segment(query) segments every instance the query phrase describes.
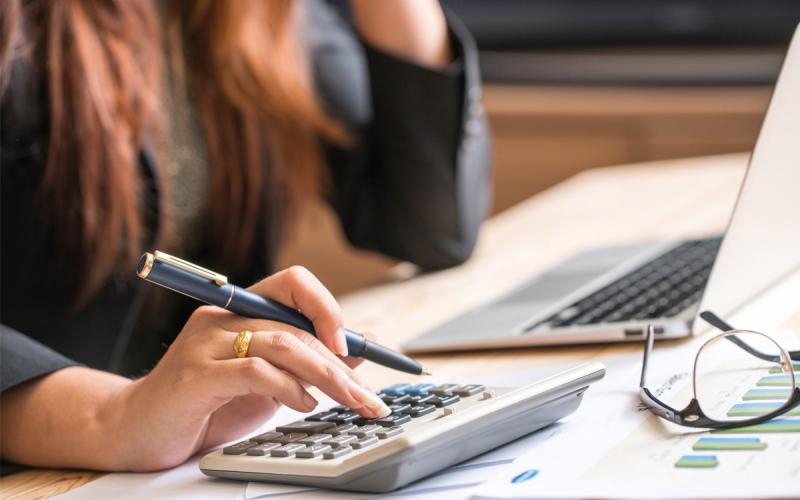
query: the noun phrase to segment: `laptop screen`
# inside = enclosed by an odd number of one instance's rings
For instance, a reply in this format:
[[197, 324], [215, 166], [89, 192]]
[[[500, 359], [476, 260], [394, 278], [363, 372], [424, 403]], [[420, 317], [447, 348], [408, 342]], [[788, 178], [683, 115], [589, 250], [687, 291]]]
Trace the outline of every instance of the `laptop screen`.
[[[732, 313], [800, 268], [800, 26], [790, 45], [743, 182], [736, 205], [702, 300], [700, 311], [709, 309], [724, 317]], [[696, 319], [692, 331], [697, 332], [707, 328]]]

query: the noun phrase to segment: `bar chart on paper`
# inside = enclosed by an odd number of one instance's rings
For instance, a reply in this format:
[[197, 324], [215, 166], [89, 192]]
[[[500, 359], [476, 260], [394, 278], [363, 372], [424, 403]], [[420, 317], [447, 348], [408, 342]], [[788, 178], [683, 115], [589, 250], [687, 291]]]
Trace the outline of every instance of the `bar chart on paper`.
[[[640, 359], [603, 360], [609, 366], [628, 364], [628, 369], [609, 370], [606, 382], [584, 401], [584, 413], [593, 415], [557, 442], [548, 443], [516, 461], [503, 476], [485, 484], [479, 491], [479, 498], [653, 498], [800, 498], [800, 408], [795, 408], [769, 421], [746, 427], [714, 431], [695, 429], [674, 425], [640, 408], [634, 381], [639, 373]], [[733, 377], [715, 391], [708, 410], [731, 419], [745, 419], [765, 415], [784, 405], [792, 389], [791, 376], [767, 368], [744, 376]], [[692, 377], [689, 371], [677, 374], [671, 370], [691, 359], [697, 348], [690, 343], [674, 352], [674, 359], [661, 360], [669, 367], [658, 374], [663, 383], [657, 390], [659, 397], [676, 408], [683, 408], [692, 397]], [[525, 483], [513, 483], [514, 479], [533, 469], [537, 473]], [[570, 465], [554, 467], [553, 462]]]

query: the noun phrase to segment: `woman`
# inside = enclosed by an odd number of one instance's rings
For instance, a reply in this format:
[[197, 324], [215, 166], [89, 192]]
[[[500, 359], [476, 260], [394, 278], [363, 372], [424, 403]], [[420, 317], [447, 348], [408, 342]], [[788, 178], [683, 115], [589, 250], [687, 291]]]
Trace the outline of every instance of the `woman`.
[[[113, 470], [155, 470], [179, 464], [195, 453], [245, 434], [268, 419], [280, 404], [310, 412], [317, 404], [305, 389], [312, 385], [367, 417], [386, 414], [387, 408], [355, 375], [344, 344], [341, 311], [332, 296], [308, 271], [294, 267], [259, 281], [271, 268], [278, 242], [304, 198], [324, 195], [335, 209], [351, 243], [434, 269], [455, 265], [468, 257], [487, 206], [488, 144], [478, 101], [477, 61], [471, 40], [454, 19], [446, 19], [436, 0], [351, 0], [352, 27], [328, 3], [290, 1], [10, 0], [3, 4], [0, 40], [0, 89], [2, 97], [2, 392], [0, 399], [2, 459], [19, 464]], [[319, 339], [285, 325], [242, 318], [214, 307], [201, 307], [132, 278], [135, 258], [144, 250], [163, 249], [227, 274], [234, 283], [254, 283], [252, 290], [302, 310], [314, 323]], [[247, 358], [233, 357], [232, 340], [242, 330], [255, 331]]]

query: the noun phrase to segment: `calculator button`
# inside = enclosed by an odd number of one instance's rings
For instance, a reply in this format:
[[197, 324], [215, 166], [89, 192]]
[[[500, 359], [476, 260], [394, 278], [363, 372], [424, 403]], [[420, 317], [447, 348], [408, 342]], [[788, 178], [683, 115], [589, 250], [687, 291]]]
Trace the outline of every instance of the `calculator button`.
[[324, 453], [333, 450], [330, 446], [322, 444], [314, 444], [307, 447], [296, 452], [296, 458], [313, 458], [319, 456]]
[[433, 399], [437, 397], [437, 396], [433, 394], [429, 394], [424, 396], [413, 396], [409, 398], [406, 402], [412, 405], [421, 405], [426, 404]]
[[339, 425], [352, 423], [353, 421], [363, 418], [358, 414], [349, 410], [348, 412], [341, 413], [336, 417], [328, 421]]
[[315, 435], [308, 436], [304, 438], [297, 441], [298, 443], [305, 444], [311, 446], [322, 442], [333, 437], [331, 434], [313, 434]]
[[308, 435], [304, 433], [290, 433], [274, 439], [273, 441], [279, 443], [283, 444], [287, 444], [292, 443], [298, 441], [307, 437]]
[[342, 424], [330, 429], [326, 429], [326, 433], [328, 433], [334, 436], [338, 436], [349, 432], [356, 429], [356, 425], [352, 424]]
[[344, 435], [332, 437], [322, 443], [330, 446], [335, 449], [347, 446], [351, 443], [356, 441], [357, 439], [355, 436], [342, 434]]
[[297, 451], [305, 448], [306, 446], [301, 444], [295, 443], [290, 443], [271, 450], [271, 456], [276, 457], [288, 457], [294, 455]]
[[360, 449], [368, 447], [378, 443], [378, 438], [374, 436], [367, 436], [351, 444], [352, 449]]
[[390, 405], [389, 408], [391, 410], [392, 414], [397, 414], [406, 413], [410, 410], [411, 406], [410, 404], [397, 404], [393, 405]]
[[456, 403], [461, 400], [458, 395], [446, 395], [442, 396], [438, 396], [429, 402], [437, 407], [443, 407], [451, 405]]
[[485, 385], [475, 384], [469, 384], [458, 387], [452, 392], [461, 397], [469, 397], [477, 394], [481, 392], [485, 389]]
[[404, 431], [402, 427], [390, 427], [377, 432], [376, 435], [379, 439], [386, 439], [402, 433]]
[[374, 423], [383, 427], [391, 427], [401, 425], [411, 421], [411, 416], [404, 414], [393, 414], [386, 417], [383, 417], [375, 420]]
[[416, 406], [412, 406], [409, 413], [411, 417], [415, 418], [423, 416], [431, 413], [435, 411], [436, 407], [432, 405], [418, 405]]
[[251, 440], [257, 443], [262, 443], [270, 441], [273, 441], [278, 438], [283, 436], [283, 433], [271, 431], [272, 432], [266, 432], [256, 436], [252, 437]]
[[350, 434], [362, 438], [373, 434], [377, 432], [383, 428], [378, 425], [366, 425], [357, 428], [349, 433]]
[[349, 447], [344, 447], [332, 450], [323, 454], [323, 459], [334, 459], [350, 453], [354, 450], [348, 446]]
[[388, 395], [399, 395], [405, 393], [412, 388], [412, 384], [403, 383], [399, 383], [401, 384], [396, 384], [382, 390], [381, 392]]
[[363, 426], [375, 424], [376, 419], [374, 418], [363, 418], [363, 417], [351, 422], [357, 426]]
[[381, 399], [388, 405], [405, 403], [409, 401], [413, 396], [406, 394], [402, 394], [397, 396], [389, 395], [383, 396]]
[[338, 416], [338, 413], [333, 411], [327, 411], [323, 412], [320, 412], [310, 416], [305, 419], [307, 421], [324, 421], [332, 419]]
[[330, 409], [329, 411], [339, 413], [350, 411], [351, 410], [347, 407], [343, 405], [337, 405]]
[[273, 442], [265, 442], [247, 449], [247, 455], [256, 456], [262, 456], [267, 455], [268, 452], [281, 446], [281, 444]]
[[286, 433], [303, 433], [314, 434], [334, 426], [335, 424], [331, 422], [300, 421], [299, 421], [286, 425], [277, 427], [275, 431]]
[[410, 390], [406, 391], [409, 394], [413, 396], [423, 396], [428, 394], [430, 390], [436, 387], [436, 384], [426, 383], [418, 384], [413, 386]]
[[230, 455], [239, 455], [244, 453], [250, 448], [259, 444], [251, 440], [247, 440], [231, 445], [227, 446], [223, 448], [223, 454]]
[[442, 384], [428, 391], [432, 394], [439, 395], [451, 394], [458, 386], [458, 384], [448, 383], [450, 384]]

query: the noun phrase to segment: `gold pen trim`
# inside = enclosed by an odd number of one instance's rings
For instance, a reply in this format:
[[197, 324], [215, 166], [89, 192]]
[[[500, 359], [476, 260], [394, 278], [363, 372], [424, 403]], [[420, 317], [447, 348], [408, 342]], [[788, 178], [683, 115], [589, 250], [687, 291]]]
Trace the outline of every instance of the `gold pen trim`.
[[137, 267], [137, 275], [141, 278], [146, 279], [152, 269], [153, 265], [155, 259], [152, 253], [146, 252], [148, 253], [143, 254]]
[[146, 254], [148, 259], [145, 263], [142, 272], [146, 269], [147, 273], [143, 276], [139, 272], [139, 277], [146, 277], [152, 267], [153, 262], [147, 263], [152, 255], [153, 261], [158, 260], [172, 265], [186, 271], [209, 279], [219, 286], [223, 286], [228, 284], [227, 277], [178, 258], [160, 251], [156, 251], [152, 254]]

